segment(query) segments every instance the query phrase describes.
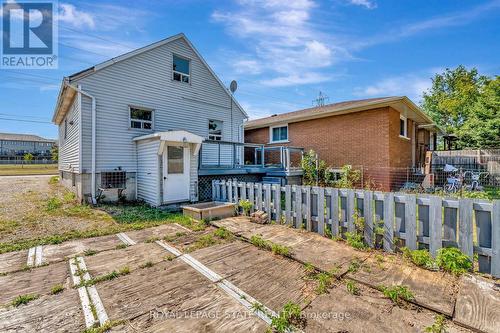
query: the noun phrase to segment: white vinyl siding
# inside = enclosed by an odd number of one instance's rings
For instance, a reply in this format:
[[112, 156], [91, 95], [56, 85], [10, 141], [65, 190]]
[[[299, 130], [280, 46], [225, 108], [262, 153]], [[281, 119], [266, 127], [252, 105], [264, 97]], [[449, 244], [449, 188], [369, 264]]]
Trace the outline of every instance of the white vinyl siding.
[[[79, 104], [78, 96], [76, 96], [70, 109], [65, 118], [59, 126], [59, 170], [71, 171], [76, 173], [80, 172], [79, 160], [80, 129], [80, 115], [81, 107]], [[67, 128], [65, 131], [65, 124], [67, 124]]]
[[[231, 126], [230, 97], [183, 39], [178, 39], [172, 42], [117, 63], [71, 83], [81, 85], [82, 89], [95, 97], [96, 101], [97, 130], [96, 143], [96, 171], [114, 169], [120, 167], [127, 172], [135, 172], [137, 168], [135, 143], [131, 140], [144, 134], [143, 130], [131, 129], [129, 123], [129, 105], [138, 105], [154, 110], [154, 132], [182, 129], [204, 137], [208, 137], [208, 119], [218, 119], [224, 122], [222, 137], [223, 141], [243, 141], [239, 134], [239, 128], [245, 117], [242, 111], [233, 102], [233, 121]], [[173, 53], [189, 59], [191, 77], [190, 84], [181, 84], [171, 79]], [[90, 167], [90, 156], [85, 153], [84, 169]], [[224, 153], [223, 159], [232, 159], [232, 154]], [[84, 140], [83, 145], [85, 152], [88, 142]], [[89, 114], [89, 122], [91, 109], [84, 108]], [[90, 126], [86, 131], [90, 134]]]

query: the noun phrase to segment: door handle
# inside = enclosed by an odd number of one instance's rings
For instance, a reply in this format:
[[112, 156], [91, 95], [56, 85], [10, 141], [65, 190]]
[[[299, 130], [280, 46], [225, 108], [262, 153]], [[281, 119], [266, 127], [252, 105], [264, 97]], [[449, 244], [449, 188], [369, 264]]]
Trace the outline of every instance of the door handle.
[[162, 178], [165, 180], [168, 178], [165, 176]]

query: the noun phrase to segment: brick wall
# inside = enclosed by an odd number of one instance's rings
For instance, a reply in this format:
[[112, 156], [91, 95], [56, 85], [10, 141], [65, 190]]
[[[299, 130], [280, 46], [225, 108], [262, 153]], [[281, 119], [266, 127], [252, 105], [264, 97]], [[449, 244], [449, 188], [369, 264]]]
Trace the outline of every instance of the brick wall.
[[[380, 188], [386, 190], [390, 188], [394, 177], [399, 177], [392, 168], [403, 168], [412, 166], [412, 143], [415, 123], [408, 118], [408, 139], [399, 137], [399, 123], [400, 115], [398, 111], [389, 107], [382, 108], [347, 114], [303, 121], [289, 124], [289, 143], [279, 143], [275, 145], [286, 145], [305, 148], [306, 151], [312, 149], [319, 155], [320, 159], [325, 160], [329, 166], [338, 167], [347, 164], [364, 167], [365, 180], [375, 178], [379, 179]], [[245, 130], [245, 142], [269, 144], [269, 127], [252, 130]]]

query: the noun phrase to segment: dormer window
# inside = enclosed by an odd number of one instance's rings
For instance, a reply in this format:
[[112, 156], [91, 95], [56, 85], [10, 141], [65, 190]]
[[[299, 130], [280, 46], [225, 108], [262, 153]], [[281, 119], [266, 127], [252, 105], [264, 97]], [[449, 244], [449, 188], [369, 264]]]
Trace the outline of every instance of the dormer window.
[[180, 56], [173, 55], [173, 80], [186, 83], [190, 83], [190, 61], [187, 59], [179, 57]]

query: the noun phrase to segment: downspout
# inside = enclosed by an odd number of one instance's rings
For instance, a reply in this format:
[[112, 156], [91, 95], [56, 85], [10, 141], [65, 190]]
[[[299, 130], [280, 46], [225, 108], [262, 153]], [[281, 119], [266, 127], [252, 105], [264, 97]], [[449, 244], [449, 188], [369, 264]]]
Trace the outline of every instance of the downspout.
[[86, 96], [91, 99], [92, 104], [91, 119], [91, 124], [92, 142], [91, 149], [92, 153], [91, 166], [91, 198], [92, 204], [97, 204], [95, 196], [96, 190], [96, 179], [95, 181], [96, 173], [96, 100], [93, 96], [86, 92], [82, 90], [80, 86], [75, 87], [68, 83], [66, 83], [69, 87], [73, 89], [79, 93]]

